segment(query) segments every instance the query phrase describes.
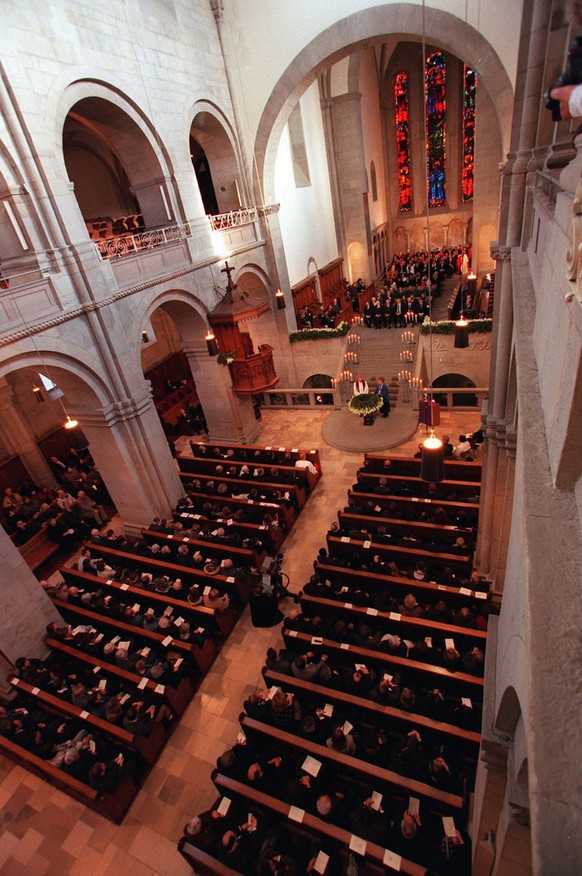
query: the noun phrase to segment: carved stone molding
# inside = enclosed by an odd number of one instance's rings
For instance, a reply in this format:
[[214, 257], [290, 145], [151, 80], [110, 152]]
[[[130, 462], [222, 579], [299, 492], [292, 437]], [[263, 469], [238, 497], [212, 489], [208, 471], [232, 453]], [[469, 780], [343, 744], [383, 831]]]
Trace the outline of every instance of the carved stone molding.
[[499, 261], [503, 262], [511, 260], [511, 246], [501, 245], [496, 242], [491, 244], [490, 251], [491, 256], [495, 261]]
[[222, 21], [224, 16], [224, 0], [210, 0], [210, 6], [213, 13], [214, 17], [217, 22]]

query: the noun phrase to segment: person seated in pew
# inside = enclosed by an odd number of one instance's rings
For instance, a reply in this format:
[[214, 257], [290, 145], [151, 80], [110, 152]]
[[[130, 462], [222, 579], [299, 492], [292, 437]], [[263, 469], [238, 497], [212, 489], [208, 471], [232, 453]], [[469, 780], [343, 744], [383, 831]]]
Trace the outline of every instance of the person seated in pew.
[[406, 617], [412, 617], [421, 618], [425, 616], [425, 610], [418, 602], [414, 594], [408, 593], [404, 598], [404, 599], [398, 610], [400, 614]]

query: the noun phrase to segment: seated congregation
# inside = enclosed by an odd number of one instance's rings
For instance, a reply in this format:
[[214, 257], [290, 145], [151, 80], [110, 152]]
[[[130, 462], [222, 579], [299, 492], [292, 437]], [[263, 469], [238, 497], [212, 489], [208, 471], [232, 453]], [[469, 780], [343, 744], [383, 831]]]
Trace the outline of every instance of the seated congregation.
[[[447, 461], [443, 484], [427, 485], [420, 480], [417, 460], [369, 454], [345, 510], [340, 512], [315, 560], [313, 573], [295, 598], [296, 606], [287, 612], [282, 629], [283, 647], [267, 649], [262, 685], [244, 702], [237, 742], [219, 757], [212, 778], [219, 794], [213, 807], [188, 821], [178, 849], [197, 871], [210, 874], [378, 874], [397, 871], [410, 874], [470, 874], [471, 845], [466, 826], [479, 749], [488, 617], [500, 609], [489, 594], [489, 584], [471, 569], [471, 557], [477, 524], [480, 465]], [[370, 499], [358, 490], [369, 477]], [[390, 490], [375, 494], [382, 480]]]
[[[69, 524], [75, 514], [75, 549], [81, 540], [79, 555], [60, 569], [59, 579], [40, 582], [64, 621], [47, 625], [45, 644], [49, 653], [45, 660], [20, 657], [9, 680], [15, 696], [0, 711], [0, 751], [113, 821], [120, 822], [250, 598], [262, 588], [262, 566], [277, 552], [322, 471], [309, 461], [315, 476], [303, 466], [307, 453], [280, 448], [281, 454], [291, 454], [291, 466], [303, 491], [304, 501], [255, 502], [251, 497], [214, 501], [207, 495], [199, 506], [197, 491], [187, 492], [169, 520], [154, 519], [138, 538], [128, 538], [104, 526], [109, 521], [100, 505], [94, 507], [92, 517], [83, 518], [79, 502], [61, 487], [55, 492], [54, 505]], [[296, 482], [272, 481], [285, 495]], [[241, 453], [270, 452], [267, 448], [236, 448]], [[319, 462], [318, 454], [313, 450], [310, 457]]]

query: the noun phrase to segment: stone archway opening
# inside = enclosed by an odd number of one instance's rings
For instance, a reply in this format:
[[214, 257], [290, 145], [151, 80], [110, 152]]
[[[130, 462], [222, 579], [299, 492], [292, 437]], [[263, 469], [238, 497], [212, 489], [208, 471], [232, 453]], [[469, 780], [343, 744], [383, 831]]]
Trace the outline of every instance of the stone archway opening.
[[226, 128], [215, 115], [205, 110], [197, 113], [193, 119], [189, 134], [190, 154], [199, 189], [206, 214], [214, 215], [238, 210], [245, 205], [241, 184], [238, 164], [234, 149]]
[[[434, 379], [432, 385], [433, 389], [454, 387], [457, 388], [471, 388], [477, 385], [468, 377], [459, 373], [447, 373]], [[479, 403], [478, 395], [469, 393], [452, 393], [452, 407], [477, 407]], [[434, 392], [434, 400], [443, 407], [448, 407], [448, 397], [447, 393]]]
[[171, 198], [164, 182], [165, 174], [158, 157], [147, 136], [134, 119], [119, 106], [101, 97], [82, 98], [69, 110], [63, 126], [63, 154], [68, 177], [74, 185], [75, 196], [91, 237], [96, 240], [160, 227], [176, 221], [171, 206]]

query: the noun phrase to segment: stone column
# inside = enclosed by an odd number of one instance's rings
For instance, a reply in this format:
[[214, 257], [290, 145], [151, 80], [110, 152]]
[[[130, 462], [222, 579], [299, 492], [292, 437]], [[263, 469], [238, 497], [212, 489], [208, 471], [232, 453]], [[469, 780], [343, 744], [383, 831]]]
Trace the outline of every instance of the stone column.
[[189, 362], [198, 395], [206, 417], [210, 439], [220, 443], [237, 443], [250, 444], [254, 443], [260, 431], [260, 425], [255, 417], [251, 396], [236, 395], [233, 390], [229, 366], [218, 365], [216, 357], [208, 355], [205, 347], [197, 346], [189, 346], [185, 344], [184, 349]]
[[476, 802], [476, 811], [473, 818], [473, 861], [472, 872], [473, 876], [490, 876], [492, 864], [495, 857], [494, 841], [505, 794], [507, 763], [507, 749], [499, 744], [496, 749], [482, 749], [477, 771], [474, 798]]
[[361, 106], [361, 94], [352, 92], [331, 99], [330, 116], [334, 137], [333, 143], [334, 147], [333, 163], [335, 168], [338, 187], [339, 210], [343, 221], [343, 229], [344, 236], [340, 243], [346, 258], [349, 244], [358, 243], [363, 247], [364, 252], [368, 254], [368, 239], [363, 196], [367, 191], [367, 179], [362, 129]]
[[135, 533], [150, 522], [153, 516], [168, 517], [183, 492], [176, 464], [172, 457], [157, 413], [152, 403], [150, 386], [144, 382], [143, 394], [139, 397], [122, 399], [102, 410], [75, 412], [74, 408], [69, 412], [81, 418], [83, 431], [90, 443], [92, 456], [128, 532]]
[[[514, 804], [507, 800], [507, 794], [502, 809], [496, 837], [496, 854], [495, 863], [491, 876], [504, 876], [510, 872], [513, 876], [528, 876], [532, 873], [531, 850], [531, 836], [529, 824], [529, 810], [525, 807]], [[561, 871], [559, 859], [555, 859], [556, 873]], [[559, 855], [559, 850], [555, 849], [556, 854]]]
[[48, 653], [43, 641], [46, 625], [50, 622], [64, 623], [18, 550], [4, 530], [0, 526], [0, 564], [2, 569], [1, 584], [0, 621], [0, 650], [10, 663], [14, 663], [19, 656], [43, 657]]
[[56, 480], [45, 458], [32, 438], [30, 429], [21, 416], [15, 400], [13, 389], [3, 377], [0, 381], [0, 440], [4, 445], [10, 455], [19, 457], [33, 483], [44, 486], [56, 486]]

